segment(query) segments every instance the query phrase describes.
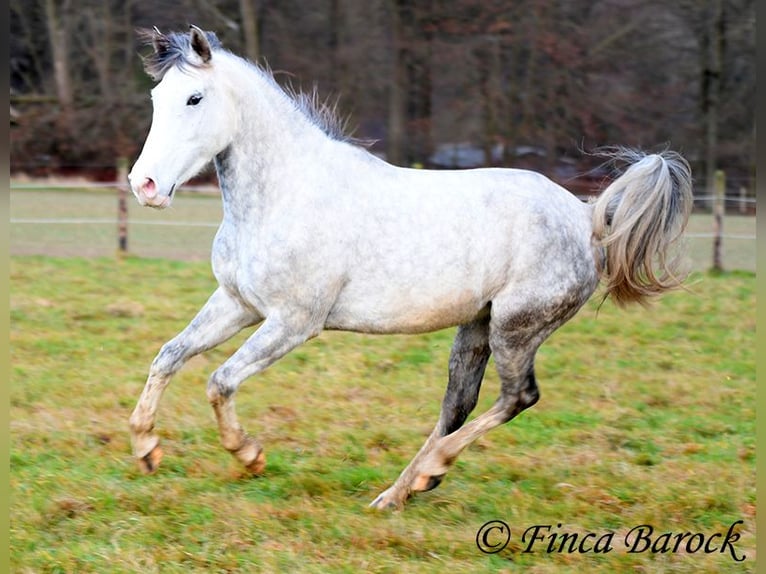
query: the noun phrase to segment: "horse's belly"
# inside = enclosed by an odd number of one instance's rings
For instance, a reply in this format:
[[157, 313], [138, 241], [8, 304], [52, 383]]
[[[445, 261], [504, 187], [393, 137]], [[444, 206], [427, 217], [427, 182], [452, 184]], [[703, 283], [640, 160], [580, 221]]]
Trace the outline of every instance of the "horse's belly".
[[368, 293], [359, 297], [345, 297], [342, 293], [329, 315], [324, 326], [328, 329], [354, 331], [370, 333], [418, 333], [429, 332], [469, 322], [488, 311], [488, 302], [470, 290], [457, 290], [452, 292], [435, 293], [427, 297], [403, 293], [397, 295], [385, 293]]

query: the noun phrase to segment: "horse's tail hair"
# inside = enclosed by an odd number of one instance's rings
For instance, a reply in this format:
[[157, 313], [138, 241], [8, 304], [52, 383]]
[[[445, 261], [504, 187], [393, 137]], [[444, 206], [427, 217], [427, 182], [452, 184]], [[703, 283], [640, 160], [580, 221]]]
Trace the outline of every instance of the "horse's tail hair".
[[693, 200], [691, 169], [687, 161], [677, 153], [668, 151], [649, 155], [638, 151], [620, 148], [608, 153], [614, 160], [627, 161], [630, 165], [625, 172], [611, 183], [594, 202], [593, 217], [593, 232], [595, 240], [605, 250], [600, 272], [606, 291], [604, 298], [610, 296], [620, 306], [634, 302], [645, 304], [648, 298], [680, 286], [687, 275], [679, 269], [679, 257], [673, 248], [685, 228], [692, 208]]

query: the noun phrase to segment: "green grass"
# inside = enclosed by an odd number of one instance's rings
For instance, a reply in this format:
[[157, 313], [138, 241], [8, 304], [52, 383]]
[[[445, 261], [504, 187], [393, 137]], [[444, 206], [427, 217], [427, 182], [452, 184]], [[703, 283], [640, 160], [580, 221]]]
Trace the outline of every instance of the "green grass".
[[[242, 341], [246, 334], [191, 361], [175, 378], [161, 405], [158, 426], [166, 455], [157, 475], [141, 476], [130, 455], [127, 421], [156, 350], [187, 323], [215, 286], [207, 264], [156, 260], [13, 257], [11, 261], [11, 570], [20, 573], [89, 572], [469, 572], [755, 572], [755, 276], [748, 273], [692, 276], [689, 290], [666, 295], [650, 309], [619, 309], [593, 301], [541, 348], [536, 367], [542, 395], [538, 405], [478, 441], [464, 453], [438, 489], [416, 497], [402, 513], [378, 513], [365, 508], [379, 491], [387, 487], [420, 446], [437, 417], [453, 330], [424, 335], [380, 337], [326, 332], [243, 385], [236, 398], [240, 420], [265, 444], [268, 466], [264, 477], [247, 478], [234, 459], [219, 446], [214, 417], [205, 397], [206, 378]], [[742, 518], [736, 550], [749, 558], [736, 564], [728, 554], [627, 554], [621, 540], [634, 525], [650, 524], [659, 532], [722, 532]], [[615, 549], [610, 555], [547, 553], [543, 544], [526, 554], [520, 536], [527, 527], [548, 523], [560, 532], [615, 532]], [[495, 556], [483, 555], [475, 546], [477, 528], [494, 518], [506, 521], [513, 531], [510, 546]], [[497, 378], [490, 364], [477, 413], [489, 407], [497, 393]]]

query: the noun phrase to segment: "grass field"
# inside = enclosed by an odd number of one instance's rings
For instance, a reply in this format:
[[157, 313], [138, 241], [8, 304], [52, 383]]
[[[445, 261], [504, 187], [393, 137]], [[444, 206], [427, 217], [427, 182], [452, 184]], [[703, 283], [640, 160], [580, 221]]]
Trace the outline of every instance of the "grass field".
[[[438, 490], [416, 497], [403, 513], [378, 513], [365, 508], [380, 490], [388, 486], [421, 444], [436, 419], [444, 385], [452, 330], [421, 336], [377, 337], [328, 332], [295, 351], [263, 374], [246, 382], [236, 399], [241, 420], [265, 445], [268, 463], [265, 477], [249, 479], [218, 443], [214, 417], [205, 397], [206, 378], [241, 342], [246, 334], [190, 362], [176, 377], [161, 405], [158, 426], [166, 456], [157, 475], [141, 476], [130, 455], [127, 422], [155, 352], [190, 319], [214, 287], [208, 263], [130, 258], [66, 258], [18, 256], [11, 258], [11, 571], [19, 573], [218, 572], [602, 572], [755, 572], [755, 277], [752, 273], [694, 274], [689, 290], [669, 294], [650, 309], [617, 310], [608, 302], [597, 312], [595, 299], [541, 348], [536, 367], [542, 395], [539, 404], [468, 448]], [[737, 562], [726, 552], [627, 553], [623, 540], [632, 527], [649, 524], [656, 532], [724, 534], [738, 519]], [[547, 541], [524, 553], [523, 531], [536, 525], [550, 525], [559, 533], [614, 533], [614, 550], [608, 554], [547, 552]], [[477, 529], [489, 520], [504, 520], [513, 531], [509, 547], [494, 555], [481, 554], [476, 545]], [[488, 408], [497, 393], [497, 378], [490, 364], [478, 411]]]
[[[117, 242], [116, 215], [117, 207], [114, 191], [79, 191], [70, 190], [15, 190], [11, 192], [11, 219], [94, 219], [106, 222], [93, 224], [13, 223], [10, 229], [12, 253], [19, 254], [110, 256], [116, 251]], [[128, 201], [129, 217], [133, 223], [129, 227], [129, 251], [135, 255], [200, 261], [209, 259], [210, 248], [221, 214], [221, 202], [218, 196], [193, 193], [181, 193], [168, 210], [158, 211], [140, 207], [131, 196]], [[724, 231], [729, 236], [723, 240], [723, 263], [726, 270], [756, 271], [755, 217], [730, 215], [725, 218]], [[686, 241], [689, 255], [689, 268], [700, 271], [707, 271], [712, 266], [712, 238], [696, 236], [712, 233], [712, 216], [707, 214], [694, 214], [687, 229], [690, 235]], [[176, 225], [185, 221], [198, 226]]]

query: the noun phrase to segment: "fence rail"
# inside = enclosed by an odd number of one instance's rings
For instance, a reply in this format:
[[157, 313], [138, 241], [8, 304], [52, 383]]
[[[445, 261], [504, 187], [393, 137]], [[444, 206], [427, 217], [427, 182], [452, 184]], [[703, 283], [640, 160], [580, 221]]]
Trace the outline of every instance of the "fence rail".
[[[122, 188], [124, 184], [117, 182], [58, 182], [54, 180], [49, 183], [29, 183], [11, 182], [10, 191], [37, 190], [41, 191], [70, 189], [74, 190], [83, 189], [104, 190]], [[220, 190], [216, 185], [184, 185], [179, 188], [179, 192], [186, 192], [206, 194], [218, 194]], [[756, 197], [725, 195], [723, 201], [729, 203], [757, 205]], [[703, 195], [695, 194], [693, 199], [695, 204], [710, 203], [718, 197], [713, 195]], [[580, 201], [588, 201], [594, 196], [590, 195], [574, 194]]]
[[[66, 219], [58, 218], [10, 218], [10, 224], [38, 224], [43, 225], [47, 224], [58, 225], [81, 225], [85, 224], [108, 225], [117, 225], [119, 220], [117, 218], [111, 219], [95, 219], [73, 218]], [[221, 222], [206, 222], [163, 220], [151, 221], [127, 219], [127, 223], [131, 225], [140, 225], [180, 227], [200, 227], [217, 228]], [[756, 234], [730, 234], [724, 233], [720, 237], [728, 239], [756, 240]], [[686, 238], [713, 238], [717, 235], [712, 232], [707, 233], [701, 232], [693, 233], [685, 233]]]
[[[57, 190], [70, 189], [74, 190], [85, 189], [97, 189], [95, 190], [118, 189], [126, 186], [121, 182], [114, 182], [68, 181], [62, 181], [52, 180], [49, 182], [11, 182], [10, 190]], [[210, 193], [219, 194], [219, 188], [214, 185], [187, 185], [179, 186], [178, 191], [183, 192]]]
[[[81, 219], [39, 218], [11, 218], [9, 223], [16, 224], [44, 224], [65, 225], [96, 224], [106, 224], [117, 225], [120, 220], [116, 218], [112, 219]], [[127, 223], [131, 225], [148, 225], [165, 226], [188, 227], [210, 227], [217, 228], [221, 223], [209, 222], [177, 221], [165, 220], [150, 221], [142, 220], [134, 220], [128, 219]]]

